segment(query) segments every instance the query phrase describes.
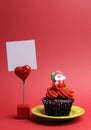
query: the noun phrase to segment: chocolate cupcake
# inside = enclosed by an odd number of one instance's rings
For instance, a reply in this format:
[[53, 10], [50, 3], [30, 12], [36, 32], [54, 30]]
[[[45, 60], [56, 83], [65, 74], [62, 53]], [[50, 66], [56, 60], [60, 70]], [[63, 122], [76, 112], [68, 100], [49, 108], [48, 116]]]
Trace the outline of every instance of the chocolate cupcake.
[[42, 102], [44, 105], [45, 114], [47, 115], [54, 116], [68, 116], [70, 113], [72, 105], [74, 101], [73, 92], [74, 94], [73, 90], [69, 89], [64, 82], [65, 81], [63, 80], [67, 78], [59, 71], [55, 71], [57, 72], [53, 72], [51, 76], [52, 83], [51, 87], [47, 89], [46, 96], [42, 98]]

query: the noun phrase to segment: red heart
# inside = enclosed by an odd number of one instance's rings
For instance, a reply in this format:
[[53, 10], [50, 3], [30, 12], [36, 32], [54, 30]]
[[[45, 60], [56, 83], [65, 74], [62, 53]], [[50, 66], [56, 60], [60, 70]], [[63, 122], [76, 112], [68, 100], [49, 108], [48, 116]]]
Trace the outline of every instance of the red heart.
[[15, 73], [18, 77], [24, 81], [25, 81], [25, 80], [28, 76], [30, 74], [31, 70], [30, 66], [26, 65], [24, 66], [21, 67], [21, 66], [16, 67], [14, 73], [15, 71]]

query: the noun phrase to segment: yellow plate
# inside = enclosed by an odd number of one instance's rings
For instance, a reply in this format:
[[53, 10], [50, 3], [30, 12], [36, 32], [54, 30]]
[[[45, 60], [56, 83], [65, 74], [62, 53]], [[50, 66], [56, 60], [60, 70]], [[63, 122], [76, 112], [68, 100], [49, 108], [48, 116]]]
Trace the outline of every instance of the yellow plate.
[[36, 106], [31, 109], [32, 114], [34, 114], [36, 116], [44, 118], [52, 119], [61, 120], [65, 120], [75, 118], [80, 116], [84, 114], [85, 112], [86, 111], [82, 108], [78, 106], [73, 106], [75, 105], [72, 106], [70, 114], [67, 116], [51, 116], [45, 115], [44, 108], [44, 106], [42, 105], [38, 105], [40, 106]]

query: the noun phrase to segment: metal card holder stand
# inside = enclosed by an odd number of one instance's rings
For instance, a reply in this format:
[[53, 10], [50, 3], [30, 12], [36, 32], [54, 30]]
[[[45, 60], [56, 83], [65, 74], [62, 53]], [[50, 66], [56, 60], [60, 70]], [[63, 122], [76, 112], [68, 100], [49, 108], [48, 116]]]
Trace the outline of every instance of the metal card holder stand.
[[19, 67], [19, 66], [15, 68], [15, 73], [21, 80], [22, 78], [22, 104], [18, 104], [17, 109], [17, 119], [30, 119], [30, 108], [29, 104], [25, 104], [25, 80], [28, 76], [31, 70], [31, 68], [27, 65], [25, 66]]
[[25, 82], [23, 80], [22, 91], [22, 104], [19, 104], [17, 107], [17, 119], [30, 119], [30, 108], [29, 104], [25, 104], [24, 99], [25, 95], [24, 97], [25, 93], [24, 94], [25, 90], [24, 92]]

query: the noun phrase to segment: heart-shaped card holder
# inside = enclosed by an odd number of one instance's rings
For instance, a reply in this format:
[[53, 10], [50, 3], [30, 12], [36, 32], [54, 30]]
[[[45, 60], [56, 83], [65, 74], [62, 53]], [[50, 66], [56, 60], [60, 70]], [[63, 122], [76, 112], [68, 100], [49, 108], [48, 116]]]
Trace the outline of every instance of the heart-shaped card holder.
[[16, 67], [14, 73], [15, 71], [15, 73], [22, 81], [22, 104], [19, 104], [17, 108], [17, 118], [20, 119], [29, 119], [30, 117], [30, 111], [29, 104], [25, 104], [25, 95], [24, 97], [25, 93], [25, 89], [24, 91], [25, 85], [25, 81], [26, 79], [29, 75], [31, 71], [31, 67], [27, 65], [23, 66], [18, 66]]

